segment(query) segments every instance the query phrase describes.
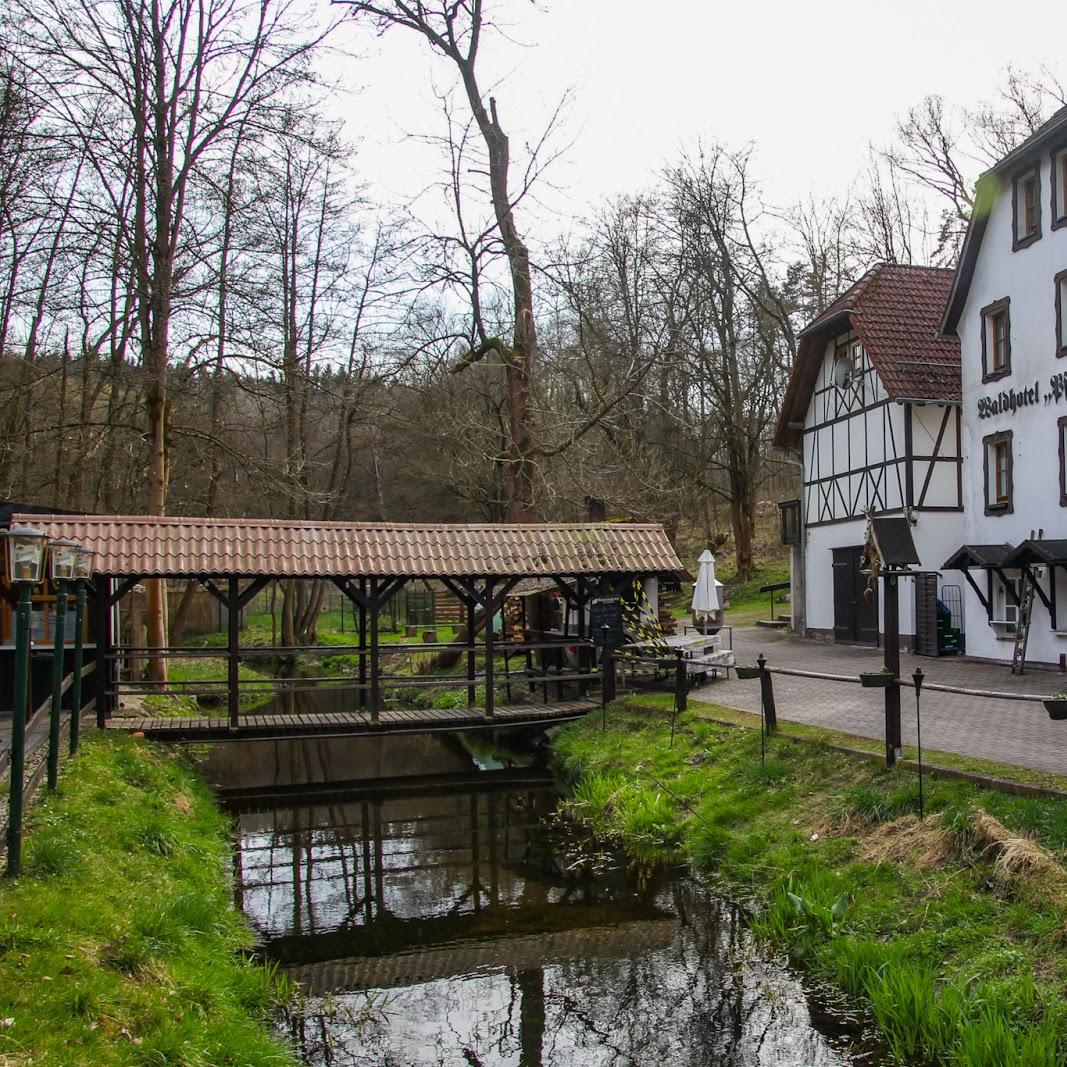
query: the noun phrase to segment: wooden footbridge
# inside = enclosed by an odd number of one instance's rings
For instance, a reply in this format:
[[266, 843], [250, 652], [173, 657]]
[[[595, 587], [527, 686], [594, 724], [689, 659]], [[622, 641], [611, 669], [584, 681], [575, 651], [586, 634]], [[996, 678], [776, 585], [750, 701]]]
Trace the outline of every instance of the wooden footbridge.
[[[95, 548], [97, 572], [90, 587], [95, 699], [98, 725], [173, 741], [211, 741], [547, 726], [583, 715], [600, 704], [596, 690], [605, 676], [590, 625], [590, 602], [597, 598], [643, 595], [662, 579], [686, 575], [660, 524], [371, 524], [140, 516], [14, 515], [12, 524], [31, 523], [52, 538], [68, 538]], [[352, 646], [241, 646], [241, 614], [271, 582], [332, 582], [353, 605], [358, 640]], [[123, 598], [143, 584], [170, 580], [200, 583], [227, 616], [225, 647], [141, 646], [136, 635], [123, 644], [118, 614]], [[389, 600], [411, 581], [434, 581], [446, 587], [463, 605], [464, 623], [455, 642], [416, 646], [382, 642], [378, 624]], [[261, 658], [274, 663], [347, 654], [358, 664], [352, 677], [241, 678], [240, 663]], [[507, 596], [527, 595], [551, 597], [562, 608], [560, 625], [536, 610], [517, 635], [495, 632]], [[142, 698], [166, 694], [226, 708], [224, 713], [178, 717], [141, 713]], [[457, 708], [402, 708], [389, 694], [423, 687], [465, 690]], [[168, 680], [158, 661], [212, 659], [225, 661], [225, 680]], [[451, 659], [451, 667], [426, 674], [404, 673], [427, 653]], [[405, 670], [382, 671], [397, 654], [408, 657]], [[511, 656], [520, 656], [521, 670], [510, 670]], [[134, 667], [152, 667], [144, 679]]]
[[482, 708], [423, 709], [417, 710], [383, 710], [376, 717], [367, 712], [354, 711], [329, 714], [243, 714], [236, 729], [227, 717], [171, 717], [115, 716], [107, 722], [107, 728], [139, 733], [151, 739], [186, 742], [291, 738], [392, 734], [418, 732], [446, 732], [524, 727], [543, 728], [578, 718], [600, 706], [597, 700], [566, 700], [548, 704], [538, 703], [497, 706], [489, 717]]

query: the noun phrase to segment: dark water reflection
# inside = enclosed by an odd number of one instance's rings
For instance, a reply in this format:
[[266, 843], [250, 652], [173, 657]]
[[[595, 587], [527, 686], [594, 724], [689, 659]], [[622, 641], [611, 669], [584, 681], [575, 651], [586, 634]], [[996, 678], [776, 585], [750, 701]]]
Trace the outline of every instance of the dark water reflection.
[[238, 814], [238, 892], [242, 906], [261, 935], [266, 954], [278, 960], [311, 994], [333, 1002], [293, 1027], [309, 1063], [378, 1067], [624, 1065], [824, 1065], [871, 1062], [842, 1020], [819, 1012], [794, 974], [756, 949], [737, 907], [711, 896], [680, 873], [634, 871], [554, 815], [557, 797], [549, 777], [535, 766], [479, 764], [450, 737], [394, 738], [219, 746], [208, 766]]

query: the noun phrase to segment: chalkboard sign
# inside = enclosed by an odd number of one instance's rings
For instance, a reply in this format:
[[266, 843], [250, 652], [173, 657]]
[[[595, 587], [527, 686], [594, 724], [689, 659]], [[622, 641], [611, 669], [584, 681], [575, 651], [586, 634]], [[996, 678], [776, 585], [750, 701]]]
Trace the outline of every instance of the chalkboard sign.
[[623, 624], [622, 602], [620, 597], [593, 597], [589, 603], [591, 637], [597, 647], [607, 646], [613, 649], [621, 647], [626, 641]]

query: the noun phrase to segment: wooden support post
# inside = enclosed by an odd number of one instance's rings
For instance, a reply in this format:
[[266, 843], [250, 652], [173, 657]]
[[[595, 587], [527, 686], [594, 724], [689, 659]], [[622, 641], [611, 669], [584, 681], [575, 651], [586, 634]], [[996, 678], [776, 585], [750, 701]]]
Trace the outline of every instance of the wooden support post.
[[91, 609], [95, 667], [93, 674], [96, 706], [96, 723], [98, 728], [103, 729], [110, 715], [113, 697], [111, 693], [113, 662], [109, 657], [112, 652], [110, 586], [110, 580], [103, 577], [93, 579], [94, 592]]
[[[372, 578], [360, 578], [357, 589], [349, 578], [335, 577], [334, 582], [346, 597], [356, 603], [359, 610], [359, 651], [360, 707], [366, 706], [366, 695], [368, 688], [372, 722], [378, 722], [381, 709], [380, 662], [380, 623], [381, 609], [404, 584], [407, 579], [401, 578], [386, 579]], [[369, 648], [367, 637], [368, 615], [370, 627]]]
[[687, 680], [686, 669], [683, 651], [677, 650], [676, 658], [674, 686], [675, 708], [677, 712], [684, 712], [687, 707]]
[[86, 602], [85, 580], [77, 580], [76, 586], [75, 629], [73, 660], [73, 675], [71, 705], [71, 715], [69, 739], [69, 749], [71, 756], [78, 752], [80, 721], [82, 709], [82, 675], [84, 663], [83, 638]]
[[[576, 587], [575, 606], [577, 614], [577, 633], [578, 641], [577, 668], [579, 674], [585, 674], [588, 661], [588, 655], [584, 643], [587, 637], [587, 631], [585, 613], [586, 596], [584, 579], [578, 577], [576, 581]], [[588, 682], [580, 680], [578, 684], [579, 696], [584, 697], [588, 690]]]
[[32, 600], [31, 602], [31, 582], [20, 582], [15, 617], [15, 653], [13, 693], [14, 701], [12, 721], [9, 779], [9, 806], [7, 836], [7, 877], [15, 877], [21, 872], [21, 855], [24, 796], [25, 729], [30, 699], [29, 664], [30, 660]]
[[616, 699], [616, 682], [614, 656], [613, 649], [608, 645], [607, 636], [610, 628], [606, 625], [602, 627], [602, 647], [601, 662], [602, 684], [602, 702], [605, 706]]
[[358, 620], [359, 665], [358, 672], [360, 687], [358, 697], [358, 705], [361, 709], [367, 706], [367, 692], [366, 688], [368, 677], [367, 648], [367, 609], [366, 605], [367, 591], [367, 581], [364, 577], [359, 582], [359, 600], [357, 604]]
[[687, 707], [687, 674], [683, 650], [677, 650], [676, 655], [674, 694], [674, 709], [672, 714], [670, 742], [673, 747], [677, 715], [685, 711]]
[[466, 610], [466, 640], [468, 649], [467, 654], [467, 678], [469, 682], [467, 690], [468, 707], [473, 708], [476, 704], [476, 636], [475, 632], [477, 604], [472, 598], [468, 597], [463, 600]]
[[485, 628], [485, 714], [486, 718], [492, 718], [494, 714], [494, 642], [493, 626], [494, 618], [493, 581], [488, 579], [485, 584], [484, 599], [484, 609], [486, 613]]
[[379, 588], [378, 579], [372, 578], [370, 582], [369, 610], [370, 614], [370, 699], [371, 717], [374, 724], [379, 721], [381, 706], [380, 694], [379, 627], [381, 604], [379, 597]]
[[899, 678], [900, 668], [899, 613], [899, 593], [897, 575], [887, 574], [884, 578], [884, 617], [885, 629], [884, 652], [884, 666], [893, 676], [892, 682], [884, 690], [885, 716], [886, 766], [894, 766], [901, 753], [901, 719]]
[[52, 672], [52, 693], [50, 709], [47, 760], [47, 788], [51, 793], [57, 789], [60, 742], [65, 643], [65, 623], [68, 594], [68, 586], [66, 580], [61, 579], [56, 581], [55, 598], [55, 610], [53, 624], [54, 634]]
[[761, 653], [757, 659], [757, 665], [760, 671], [761, 697], [761, 706], [767, 735], [771, 735], [775, 732], [777, 724], [776, 717], [776, 708], [773, 690], [773, 682], [771, 673], [767, 670], [765, 657]]
[[226, 609], [227, 613], [227, 661], [228, 691], [227, 696], [230, 730], [236, 730], [239, 725], [239, 644], [240, 604], [239, 579], [231, 576], [228, 580]]

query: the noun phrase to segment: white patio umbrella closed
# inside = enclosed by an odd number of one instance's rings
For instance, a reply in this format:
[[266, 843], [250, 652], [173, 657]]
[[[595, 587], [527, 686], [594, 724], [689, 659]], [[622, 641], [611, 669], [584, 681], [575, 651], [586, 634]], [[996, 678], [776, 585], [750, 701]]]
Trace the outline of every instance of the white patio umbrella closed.
[[698, 559], [699, 568], [693, 591], [692, 606], [694, 622], [705, 620], [713, 613], [718, 611], [721, 606], [715, 572], [715, 558], [712, 552], [706, 549]]

